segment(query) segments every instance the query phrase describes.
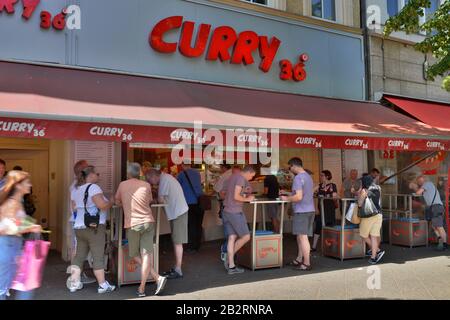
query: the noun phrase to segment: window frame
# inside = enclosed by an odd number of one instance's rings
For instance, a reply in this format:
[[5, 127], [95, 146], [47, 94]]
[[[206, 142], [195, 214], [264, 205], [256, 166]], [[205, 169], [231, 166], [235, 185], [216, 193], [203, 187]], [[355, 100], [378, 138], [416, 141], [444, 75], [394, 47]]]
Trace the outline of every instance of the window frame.
[[323, 6], [324, 0], [320, 0], [321, 2], [321, 17], [318, 17], [314, 15], [313, 14], [312, 5], [313, 7], [313, 0], [309, 0], [310, 14], [311, 12], [310, 16], [316, 19], [319, 19], [325, 21], [337, 23], [341, 23], [338, 20], [338, 5], [342, 5], [341, 4], [339, 0], [334, 0], [334, 20], [328, 19], [323, 17], [324, 9], [323, 11], [324, 5]]

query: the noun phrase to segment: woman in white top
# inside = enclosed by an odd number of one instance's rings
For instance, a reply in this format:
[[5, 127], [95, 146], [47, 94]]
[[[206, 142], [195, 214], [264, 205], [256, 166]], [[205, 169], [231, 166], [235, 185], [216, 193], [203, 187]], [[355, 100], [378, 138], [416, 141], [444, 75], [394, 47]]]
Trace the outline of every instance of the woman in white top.
[[[115, 286], [110, 285], [105, 279], [104, 266], [104, 256], [106, 232], [106, 212], [113, 206], [113, 201], [108, 201], [105, 197], [100, 187], [96, 184], [99, 178], [94, 166], [88, 166], [81, 171], [78, 177], [74, 190], [72, 190], [71, 197], [73, 209], [77, 211], [74, 227], [77, 240], [77, 246], [75, 258], [72, 263], [76, 268], [72, 268], [72, 281], [69, 286], [69, 290], [72, 292], [82, 289], [83, 286], [79, 278], [85, 260], [90, 250], [93, 257], [93, 267], [95, 276], [99, 284], [98, 293], [105, 293], [115, 291]], [[99, 216], [99, 222], [97, 227], [88, 227], [85, 223], [85, 216], [87, 210], [91, 217]], [[87, 190], [87, 196], [85, 205], [85, 194]]]
[[[26, 233], [41, 233], [41, 226], [35, 224], [29, 221], [26, 216], [22, 201], [24, 195], [30, 193], [31, 185], [29, 174], [22, 171], [10, 171], [6, 178], [4, 187], [0, 192], [0, 300], [5, 300], [9, 289], [12, 283], [17, 270], [17, 261], [22, 252], [23, 239], [22, 235]], [[18, 299], [27, 299], [31, 298], [30, 292], [19, 292]]]

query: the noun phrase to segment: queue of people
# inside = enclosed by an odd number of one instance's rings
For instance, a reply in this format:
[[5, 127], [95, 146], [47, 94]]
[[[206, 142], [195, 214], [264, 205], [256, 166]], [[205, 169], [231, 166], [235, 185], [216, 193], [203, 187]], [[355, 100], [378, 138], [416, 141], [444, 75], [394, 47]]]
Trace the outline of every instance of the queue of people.
[[[141, 267], [141, 281], [136, 293], [138, 297], [145, 297], [147, 279], [151, 276], [156, 282], [156, 295], [163, 291], [168, 279], [184, 278], [182, 269], [184, 246], [193, 253], [200, 249], [204, 213], [198, 200], [202, 195], [200, 173], [186, 164], [176, 178], [172, 175], [152, 168], [143, 168], [137, 163], [129, 163], [127, 169], [127, 180], [120, 183], [115, 196], [107, 199], [98, 183], [100, 177], [95, 168], [83, 160], [76, 163], [73, 169], [76, 178], [70, 188], [71, 201], [70, 212], [70, 222], [73, 229], [76, 249], [72, 258], [71, 275], [68, 287], [71, 293], [83, 289], [83, 285], [94, 281], [98, 283], [97, 293], [101, 294], [113, 292], [116, 288], [105, 279], [105, 249], [107, 212], [113, 205], [122, 206], [124, 215], [124, 226], [127, 234], [130, 258]], [[343, 220], [347, 209], [339, 205], [339, 196], [355, 200], [361, 214], [359, 231], [366, 244], [370, 264], [377, 264], [386, 253], [380, 248], [382, 221], [380, 172], [376, 167], [359, 179], [357, 170], [353, 169], [343, 183], [339, 194], [330, 170], [323, 170], [320, 174], [320, 184], [314, 187], [312, 172], [304, 168], [301, 158], [293, 158], [288, 161], [289, 170], [294, 176], [291, 194], [284, 195], [276, 178], [273, 174], [266, 176], [264, 182], [264, 196], [269, 199], [291, 202], [293, 210], [292, 232], [297, 242], [297, 255], [289, 264], [297, 271], [312, 271], [311, 252], [316, 251], [322, 228], [322, 220], [319, 214], [323, 209], [325, 225], [336, 225], [336, 209], [341, 208]], [[15, 222], [25, 216], [24, 197], [31, 192], [31, 182], [29, 174], [20, 170], [13, 170], [6, 174], [6, 163], [0, 159], [0, 247], [9, 249], [0, 251], [0, 300], [5, 299], [17, 268], [17, 258], [21, 253], [24, 234], [41, 232], [42, 228], [38, 225], [32, 225], [22, 229], [17, 228]], [[225, 242], [221, 249], [221, 256], [227, 273], [231, 275], [245, 272], [238, 264], [237, 254], [250, 239], [250, 233], [243, 206], [255, 199], [249, 182], [255, 177], [256, 171], [251, 165], [243, 168], [222, 165], [222, 174], [214, 187], [220, 204], [220, 216], [223, 223]], [[153, 263], [156, 222], [151, 207], [152, 203], [163, 203], [170, 224], [174, 255], [174, 267], [160, 275], [156, 272]], [[422, 195], [426, 204], [426, 215], [439, 239], [439, 250], [448, 249], [447, 236], [444, 227], [444, 212], [442, 200], [435, 186], [422, 175], [408, 186], [418, 195]], [[268, 205], [268, 213], [275, 232], [280, 231], [279, 204]], [[94, 280], [86, 276], [87, 258], [91, 257]], [[314, 197], [323, 197], [325, 201], [319, 201], [319, 211], [315, 207]], [[152, 186], [157, 188], [157, 200], [152, 194]], [[28, 296], [24, 293], [18, 298]]]

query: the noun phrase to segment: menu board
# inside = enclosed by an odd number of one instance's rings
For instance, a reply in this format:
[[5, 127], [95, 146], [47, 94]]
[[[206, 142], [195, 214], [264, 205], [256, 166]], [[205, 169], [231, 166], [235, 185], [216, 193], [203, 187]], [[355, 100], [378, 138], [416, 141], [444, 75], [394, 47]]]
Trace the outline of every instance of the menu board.
[[94, 141], [75, 141], [74, 156], [74, 163], [81, 160], [86, 160], [89, 165], [95, 166], [97, 174], [99, 172], [99, 185], [107, 198], [114, 194], [114, 142]]

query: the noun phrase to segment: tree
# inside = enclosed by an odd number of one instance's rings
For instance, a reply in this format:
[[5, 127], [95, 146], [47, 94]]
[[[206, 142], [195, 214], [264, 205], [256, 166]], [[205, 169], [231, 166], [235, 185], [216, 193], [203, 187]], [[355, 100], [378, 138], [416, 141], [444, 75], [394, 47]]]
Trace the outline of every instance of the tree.
[[386, 23], [383, 36], [388, 37], [392, 32], [399, 31], [403, 31], [408, 34], [422, 32], [426, 33], [427, 37], [421, 42], [414, 45], [415, 49], [424, 53], [431, 52], [438, 61], [427, 69], [427, 74], [430, 80], [434, 81], [436, 76], [445, 76], [442, 86], [445, 90], [450, 91], [450, 76], [448, 73], [450, 70], [450, 0], [445, 0], [431, 17], [427, 17], [427, 21], [420, 25], [419, 18], [425, 15], [424, 8], [431, 8], [431, 0], [410, 0], [405, 6], [397, 15], [390, 18]]

